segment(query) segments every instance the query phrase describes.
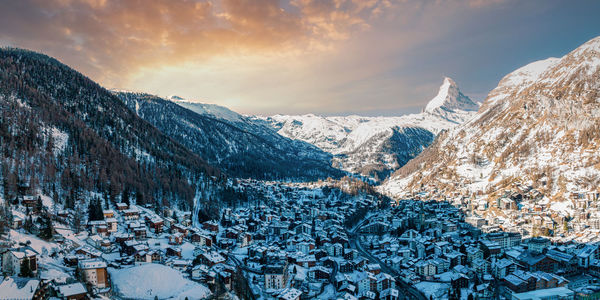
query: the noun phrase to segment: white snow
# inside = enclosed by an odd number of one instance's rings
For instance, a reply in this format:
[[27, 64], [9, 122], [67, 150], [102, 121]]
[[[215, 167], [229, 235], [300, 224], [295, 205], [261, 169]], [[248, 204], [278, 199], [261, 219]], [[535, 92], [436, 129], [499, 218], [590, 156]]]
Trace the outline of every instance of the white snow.
[[125, 298], [146, 299], [152, 299], [156, 296], [160, 299], [184, 299], [187, 297], [190, 299], [200, 299], [207, 298], [210, 294], [210, 290], [205, 286], [184, 278], [180, 272], [166, 266], [157, 264], [145, 264], [140, 266], [124, 269], [108, 269], [117, 293]]
[[214, 104], [208, 104], [182, 98], [178, 96], [170, 96], [168, 99], [179, 105], [201, 115], [207, 115], [226, 120], [233, 122], [243, 122], [243, 117], [239, 114], [225, 107]]
[[461, 93], [456, 83], [451, 78], [445, 77], [437, 95], [429, 102], [425, 108], [425, 112], [436, 113], [441, 109], [444, 110], [452, 110], [475, 111], [480, 107], [470, 99]]
[[424, 293], [427, 298], [440, 299], [447, 299], [447, 293], [451, 285], [444, 283], [422, 281], [414, 285], [418, 290]]
[[[401, 132], [407, 128], [422, 128], [436, 135], [443, 130], [451, 128], [470, 119], [480, 106], [461, 93], [453, 79], [445, 78], [437, 96], [432, 99], [422, 113], [405, 115], [396, 117], [365, 117], [353, 115], [349, 116], [319, 116], [312, 114], [295, 116], [291, 115], [276, 115], [268, 117], [253, 117], [270, 125], [281, 135], [289, 138], [306, 142], [316, 146], [325, 151], [335, 155], [341, 155], [341, 159], [334, 162], [339, 163], [341, 168], [347, 171], [353, 172], [361, 166], [376, 163], [384, 163], [390, 170], [399, 166], [393, 157], [380, 152], [385, 149], [385, 144], [396, 130]], [[376, 162], [366, 159], [365, 156], [378, 158]]]

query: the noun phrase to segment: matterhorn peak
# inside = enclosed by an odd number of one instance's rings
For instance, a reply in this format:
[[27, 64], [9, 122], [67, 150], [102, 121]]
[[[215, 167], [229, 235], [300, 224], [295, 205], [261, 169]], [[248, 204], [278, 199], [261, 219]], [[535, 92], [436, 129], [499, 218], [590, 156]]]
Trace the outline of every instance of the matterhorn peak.
[[437, 114], [443, 111], [447, 112], [464, 111], [476, 111], [479, 107], [479, 105], [463, 94], [459, 89], [455, 81], [448, 77], [445, 77], [442, 84], [439, 89], [438, 93], [427, 105], [424, 111], [427, 112]]

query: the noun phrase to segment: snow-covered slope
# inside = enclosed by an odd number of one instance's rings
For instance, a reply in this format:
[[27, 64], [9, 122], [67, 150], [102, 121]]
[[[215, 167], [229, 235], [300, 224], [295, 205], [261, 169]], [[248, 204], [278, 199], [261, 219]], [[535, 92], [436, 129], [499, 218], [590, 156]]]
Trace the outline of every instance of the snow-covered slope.
[[335, 155], [334, 165], [348, 171], [368, 175], [384, 176], [391, 170], [396, 169], [418, 154], [433, 141], [434, 137], [442, 130], [451, 128], [473, 116], [479, 106], [461, 93], [455, 82], [449, 78], [445, 78], [438, 94], [431, 100], [422, 113], [393, 117], [336, 116], [330, 117], [317, 116], [312, 114], [296, 116], [286, 115], [276, 115], [268, 117], [256, 117], [256, 121], [261, 121], [272, 127], [280, 134], [290, 138], [307, 142]]
[[167, 99], [176, 103], [181, 106], [186, 108], [198, 114], [203, 115], [208, 115], [217, 118], [226, 120], [232, 122], [244, 122], [244, 117], [241, 115], [225, 107], [213, 104], [208, 104], [202, 103], [195, 101], [188, 100], [178, 96], [171, 96]]
[[381, 188], [384, 192], [398, 196], [405, 192], [419, 192], [421, 188], [447, 195], [457, 192], [468, 195], [475, 193], [488, 196], [502, 193], [507, 186], [517, 182], [534, 187], [549, 197], [559, 201], [567, 196], [569, 192], [588, 191], [598, 191], [600, 183], [600, 37], [596, 37], [560, 59], [552, 58], [532, 63], [505, 76], [489, 94], [476, 117], [460, 126], [441, 134], [434, 144], [420, 155], [395, 173]]
[[120, 91], [115, 93], [131, 110], [175, 140], [213, 164], [227, 171], [228, 174], [237, 177], [248, 177], [262, 179], [313, 179], [342, 176], [343, 172], [331, 166], [332, 155], [308, 143], [279, 135], [269, 127], [255, 122], [249, 118], [236, 113], [222, 106], [200, 103], [183, 99], [175, 96], [165, 99], [153, 95]]

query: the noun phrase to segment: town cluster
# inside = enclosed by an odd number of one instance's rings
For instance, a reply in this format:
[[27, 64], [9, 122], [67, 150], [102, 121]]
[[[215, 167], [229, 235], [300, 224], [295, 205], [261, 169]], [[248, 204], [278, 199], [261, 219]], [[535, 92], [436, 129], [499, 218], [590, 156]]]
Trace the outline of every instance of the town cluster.
[[[233, 208], [222, 208], [219, 215], [207, 220], [199, 220], [190, 213], [166, 208], [161, 210], [132, 203], [110, 203], [100, 209], [101, 213], [91, 211], [81, 224], [75, 210], [57, 207], [42, 196], [21, 196], [10, 207], [10, 215], [0, 248], [3, 278], [0, 283], [0, 295], [20, 299], [87, 299], [95, 297], [120, 298], [202, 298], [211, 295], [226, 298], [299, 300], [304, 299], [530, 299], [592, 299], [600, 296], [600, 247], [595, 242], [534, 236], [531, 231], [516, 230], [505, 218], [486, 218], [480, 213], [479, 203], [469, 198], [458, 198], [452, 201], [414, 200], [395, 201], [361, 192], [349, 193], [321, 184], [283, 184], [247, 180], [238, 182], [237, 188], [255, 190], [257, 196], [246, 204]], [[523, 219], [529, 206], [531, 215], [538, 216], [535, 206], [505, 204], [516, 195], [507, 195], [496, 202], [507, 216], [513, 211]], [[174, 271], [174, 277], [158, 279], [167, 282], [166, 287], [175, 289], [171, 295], [161, 290], [160, 283], [144, 276], [166, 270]], [[52, 235], [44, 237], [50, 225]]]

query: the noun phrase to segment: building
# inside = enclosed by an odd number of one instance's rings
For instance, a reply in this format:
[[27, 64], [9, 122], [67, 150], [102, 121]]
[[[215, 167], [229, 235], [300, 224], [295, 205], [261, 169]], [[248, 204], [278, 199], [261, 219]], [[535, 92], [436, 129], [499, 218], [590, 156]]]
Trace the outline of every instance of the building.
[[266, 266], [264, 274], [265, 274], [265, 289], [280, 289], [284, 288], [287, 280], [287, 264], [285, 265], [274, 265]]
[[78, 266], [78, 270], [81, 277], [84, 281], [90, 284], [94, 287], [99, 288], [104, 288], [109, 287], [107, 270], [107, 266], [106, 262], [101, 259], [89, 259], [85, 260], [79, 261]]
[[575, 299], [575, 292], [567, 288], [563, 287], [558, 287], [556, 288], [544, 289], [532, 291], [521, 293], [513, 293], [511, 299], [514, 300], [528, 300], [549, 299], [560, 299], [562, 300]]
[[46, 286], [40, 280], [34, 279], [25, 278], [17, 277], [5, 277], [4, 280], [0, 279], [0, 299], [46, 299]]
[[37, 255], [34, 251], [27, 249], [22, 250], [13, 249], [4, 252], [2, 256], [2, 272], [12, 276], [18, 276], [21, 272], [21, 268], [24, 264], [28, 264], [29, 268], [34, 275], [37, 274]]
[[279, 295], [278, 299], [283, 300], [300, 300], [300, 295], [301, 297], [302, 293], [301, 291], [294, 288], [290, 288], [285, 290]]
[[58, 297], [62, 299], [71, 300], [75, 300], [86, 299], [87, 295], [87, 292], [84, 285], [78, 282], [76, 283], [63, 285], [56, 287], [56, 292]]

